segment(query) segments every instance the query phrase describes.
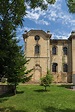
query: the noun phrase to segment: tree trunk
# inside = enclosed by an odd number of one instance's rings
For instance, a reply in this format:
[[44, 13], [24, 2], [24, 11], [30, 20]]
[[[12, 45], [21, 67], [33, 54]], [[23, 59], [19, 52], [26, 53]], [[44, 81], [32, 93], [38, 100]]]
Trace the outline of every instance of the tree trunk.
[[14, 95], [16, 95], [16, 83], [14, 86]]
[[45, 87], [45, 92], [46, 90], [46, 85]]

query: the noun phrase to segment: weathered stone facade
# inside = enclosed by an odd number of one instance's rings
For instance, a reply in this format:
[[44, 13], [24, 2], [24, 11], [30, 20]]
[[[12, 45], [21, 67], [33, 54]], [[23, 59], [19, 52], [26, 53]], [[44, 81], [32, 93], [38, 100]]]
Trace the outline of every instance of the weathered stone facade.
[[47, 33], [41, 30], [30, 30], [29, 32], [25, 32], [25, 34], [23, 34], [23, 36], [25, 44], [25, 55], [27, 59], [30, 59], [30, 61], [28, 65], [27, 66], [28, 70], [29, 69], [33, 68], [33, 76], [31, 81], [34, 82], [40, 82], [40, 78], [44, 76], [45, 74], [46, 76], [47, 70], [48, 68], [51, 72], [53, 76], [53, 81], [56, 82], [72, 82], [72, 75], [74, 75], [75, 73], [75, 57], [74, 59], [75, 53], [75, 32], [72, 32], [70, 36], [67, 40], [65, 39], [58, 40], [56, 39], [51, 39], [52, 33], [51, 35], [48, 31]]

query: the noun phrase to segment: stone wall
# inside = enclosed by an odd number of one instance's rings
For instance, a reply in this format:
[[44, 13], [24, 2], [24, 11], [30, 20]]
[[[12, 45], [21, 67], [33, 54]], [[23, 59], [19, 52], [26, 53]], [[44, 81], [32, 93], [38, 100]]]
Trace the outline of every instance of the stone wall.
[[12, 85], [0, 85], [0, 95], [10, 92], [13, 92], [14, 88]]

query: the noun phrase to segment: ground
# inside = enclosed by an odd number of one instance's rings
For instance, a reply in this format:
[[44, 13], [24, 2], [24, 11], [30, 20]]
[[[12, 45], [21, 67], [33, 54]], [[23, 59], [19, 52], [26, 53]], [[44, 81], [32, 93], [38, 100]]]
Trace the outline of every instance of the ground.
[[67, 86], [61, 85], [52, 85], [46, 89], [48, 90], [46, 91], [44, 91], [44, 87], [37, 85], [19, 85], [17, 88], [18, 91], [16, 95], [8, 94], [1, 96], [0, 97], [0, 112], [75, 112], [75, 91], [73, 91], [69, 88], [68, 84]]

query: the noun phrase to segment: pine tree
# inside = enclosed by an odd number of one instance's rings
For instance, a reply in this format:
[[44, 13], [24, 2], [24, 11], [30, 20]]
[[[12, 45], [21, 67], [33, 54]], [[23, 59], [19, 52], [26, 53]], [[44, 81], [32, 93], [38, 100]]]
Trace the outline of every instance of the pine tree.
[[29, 80], [32, 76], [33, 75], [31, 75], [27, 77], [27, 73], [28, 75], [32, 70], [33, 69], [27, 70], [26, 65], [27, 64], [29, 60], [25, 60], [27, 59], [25, 58], [22, 50], [21, 51], [21, 46], [18, 46], [17, 44], [17, 40], [15, 39], [14, 38], [11, 42], [10, 46], [11, 46], [10, 50], [8, 51], [12, 53], [9, 54], [10, 60], [8, 57], [8, 64], [6, 65], [8, 65], [7, 69], [7, 73], [6, 78], [7, 76], [7, 82], [10, 84], [14, 85], [14, 93], [16, 93], [16, 87], [19, 83], [20, 82], [25, 82]]

